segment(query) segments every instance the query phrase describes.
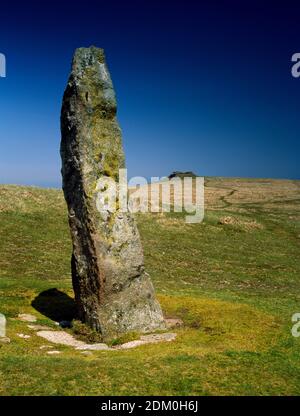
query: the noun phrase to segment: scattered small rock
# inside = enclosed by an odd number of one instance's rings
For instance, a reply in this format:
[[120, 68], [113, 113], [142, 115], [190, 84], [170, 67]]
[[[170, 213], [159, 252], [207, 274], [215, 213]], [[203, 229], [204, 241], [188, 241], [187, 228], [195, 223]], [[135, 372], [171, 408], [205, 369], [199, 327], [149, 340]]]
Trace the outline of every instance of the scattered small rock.
[[28, 339], [32, 336], [29, 335], [27, 335], [22, 333], [21, 333], [16, 335], [20, 336], [19, 337], [24, 339]]
[[10, 343], [10, 338], [6, 337], [0, 337], [0, 343], [2, 343], [6, 344]]
[[60, 351], [54, 350], [52, 351], [47, 351], [47, 354], [52, 355], [57, 355], [61, 353]]
[[37, 320], [36, 316], [29, 314], [19, 314], [18, 317], [19, 320], [27, 322], [36, 322]]
[[50, 345], [43, 345], [38, 348], [42, 350], [47, 349], [51, 349], [54, 347]]

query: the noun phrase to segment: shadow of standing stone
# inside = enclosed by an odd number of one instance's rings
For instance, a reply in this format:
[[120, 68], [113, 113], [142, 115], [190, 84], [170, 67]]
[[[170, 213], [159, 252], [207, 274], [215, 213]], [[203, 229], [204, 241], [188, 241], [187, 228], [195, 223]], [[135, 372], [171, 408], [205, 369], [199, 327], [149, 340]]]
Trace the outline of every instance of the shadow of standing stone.
[[66, 321], [72, 321], [75, 317], [75, 302], [71, 297], [55, 288], [53, 288], [42, 292], [33, 300], [31, 305], [39, 312], [43, 315], [52, 320], [57, 322]]

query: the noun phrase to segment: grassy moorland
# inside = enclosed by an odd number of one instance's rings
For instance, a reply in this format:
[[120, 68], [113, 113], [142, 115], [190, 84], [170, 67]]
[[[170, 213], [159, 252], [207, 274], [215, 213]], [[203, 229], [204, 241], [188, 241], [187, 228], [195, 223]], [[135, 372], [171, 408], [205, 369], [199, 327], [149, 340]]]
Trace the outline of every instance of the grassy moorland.
[[[15, 186], [0, 186], [0, 311], [8, 318], [7, 335], [12, 341], [8, 344], [0, 344], [0, 395], [105, 395], [113, 394], [140, 395], [171, 394], [192, 395], [300, 395], [300, 338], [291, 337], [291, 315], [300, 310], [300, 181], [289, 181], [206, 178], [206, 215], [202, 224], [185, 224], [183, 214], [138, 214], [137, 219], [144, 246], [146, 267], [151, 275], [166, 317], [180, 317], [185, 325], [177, 330], [177, 338], [175, 342], [147, 345], [130, 350], [114, 351], [95, 351], [86, 356], [70, 347], [54, 346], [62, 353], [52, 357], [40, 347], [48, 342], [37, 336], [25, 323], [15, 319], [19, 313], [30, 313], [37, 316], [39, 324], [54, 326], [54, 320], [71, 318], [73, 307], [69, 260], [71, 248], [64, 201], [61, 191]], [[19, 338], [18, 333], [32, 335], [29, 339]]]

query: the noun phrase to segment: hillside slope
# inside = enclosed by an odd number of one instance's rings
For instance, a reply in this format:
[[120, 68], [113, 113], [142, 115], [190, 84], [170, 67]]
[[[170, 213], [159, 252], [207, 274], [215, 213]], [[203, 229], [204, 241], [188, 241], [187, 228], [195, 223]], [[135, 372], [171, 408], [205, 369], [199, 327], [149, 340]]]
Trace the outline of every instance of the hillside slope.
[[[291, 336], [291, 316], [300, 310], [300, 181], [215, 178], [206, 178], [206, 210], [204, 223], [187, 225], [182, 214], [136, 214], [144, 246], [146, 267], [155, 285], [165, 316], [182, 318], [185, 327], [175, 329], [178, 335], [175, 342], [143, 346], [127, 351], [93, 351], [89, 356], [66, 346], [55, 346], [61, 353], [56, 356], [47, 354], [46, 341], [38, 337], [25, 323], [16, 319], [19, 313], [31, 313], [38, 317], [38, 324], [57, 328], [54, 321], [73, 318], [74, 310], [70, 273], [70, 259], [71, 247], [64, 199], [61, 191], [17, 186], [0, 186], [0, 311], [8, 318], [7, 333], [11, 340], [9, 344], [0, 344], [0, 395], [96, 395], [123, 394], [130, 395], [181, 394], [213, 395], [217, 394], [264, 395], [269, 394], [300, 395], [300, 339]], [[30, 338], [21, 338], [18, 334], [29, 334]]]

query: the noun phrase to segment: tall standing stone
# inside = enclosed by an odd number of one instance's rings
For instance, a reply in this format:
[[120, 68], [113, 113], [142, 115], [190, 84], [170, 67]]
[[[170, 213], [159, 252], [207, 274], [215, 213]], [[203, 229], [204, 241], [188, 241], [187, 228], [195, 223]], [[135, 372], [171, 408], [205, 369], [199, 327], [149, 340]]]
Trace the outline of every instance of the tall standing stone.
[[156, 299], [151, 281], [144, 269], [143, 253], [139, 234], [135, 222], [130, 213], [121, 212], [119, 208], [114, 212], [99, 209], [96, 204], [99, 179], [108, 177], [118, 181], [119, 169], [125, 166], [120, 130], [116, 117], [116, 101], [112, 82], [107, 68], [103, 49], [92, 47], [77, 49], [73, 58], [72, 69], [64, 95], [61, 116], [61, 131], [62, 135], [61, 146], [63, 189], [68, 208], [70, 226], [73, 245], [72, 266], [72, 279], [79, 318], [98, 331], [106, 338], [132, 331], [147, 332], [165, 328], [161, 308]]

